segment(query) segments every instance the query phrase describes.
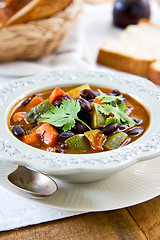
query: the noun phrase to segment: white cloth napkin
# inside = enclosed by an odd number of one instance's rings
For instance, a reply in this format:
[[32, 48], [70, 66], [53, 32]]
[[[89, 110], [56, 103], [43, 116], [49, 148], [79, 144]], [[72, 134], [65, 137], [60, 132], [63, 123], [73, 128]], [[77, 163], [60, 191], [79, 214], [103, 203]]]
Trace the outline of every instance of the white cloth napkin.
[[[97, 68], [105, 68], [96, 65], [97, 54], [100, 47], [105, 41], [117, 37], [121, 32], [121, 30], [112, 26], [112, 4], [106, 4], [95, 5], [85, 4], [84, 7], [82, 16], [80, 21], [69, 34], [65, 42], [61, 47], [56, 54], [41, 59], [36, 61], [20, 61], [2, 64], [0, 64], [0, 87], [18, 77], [28, 76], [54, 70], [74, 70], [79, 71], [88, 69], [92, 70]], [[8, 230], [25, 226], [58, 219], [71, 216], [79, 213], [78, 212], [64, 211], [41, 206], [34, 204], [19, 198], [8, 192], [1, 187], [0, 188], [0, 231]], [[151, 7], [152, 16], [151, 17], [152, 21], [160, 24], [160, 11], [158, 3], [153, 0]]]

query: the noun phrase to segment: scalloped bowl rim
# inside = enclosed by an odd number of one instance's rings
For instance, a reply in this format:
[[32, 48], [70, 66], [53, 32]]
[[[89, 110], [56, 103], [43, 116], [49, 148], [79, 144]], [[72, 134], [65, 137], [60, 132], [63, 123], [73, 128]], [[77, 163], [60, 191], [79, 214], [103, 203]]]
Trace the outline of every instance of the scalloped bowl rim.
[[[111, 171], [116, 171], [128, 166], [138, 161], [148, 159], [160, 155], [160, 108], [155, 107], [160, 103], [160, 91], [153, 83], [143, 78], [127, 74], [124, 74], [109, 70], [104, 71], [74, 72], [60, 71], [56, 71], [12, 81], [0, 90], [0, 130], [1, 134], [0, 139], [0, 159], [27, 166], [47, 173], [66, 174], [72, 170], [75, 172], [84, 171]], [[10, 131], [7, 125], [7, 120], [8, 114], [12, 106], [18, 101], [29, 94], [58, 86], [66, 86], [79, 85], [87, 83], [101, 87], [115, 88], [134, 97], [146, 107], [150, 114], [151, 120], [149, 128], [144, 135], [137, 140], [124, 147], [114, 150], [105, 152], [88, 154], [68, 154], [52, 153], [37, 149], [25, 144], [17, 139]]]

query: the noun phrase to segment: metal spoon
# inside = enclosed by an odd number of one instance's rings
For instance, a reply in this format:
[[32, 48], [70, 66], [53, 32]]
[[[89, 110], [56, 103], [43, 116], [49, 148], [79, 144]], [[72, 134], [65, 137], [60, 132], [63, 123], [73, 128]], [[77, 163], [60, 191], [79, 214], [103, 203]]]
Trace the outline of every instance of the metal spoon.
[[45, 197], [49, 196], [55, 192], [56, 192], [57, 188], [57, 184], [49, 177], [44, 174], [41, 173], [33, 170], [31, 170], [23, 166], [18, 166], [16, 170], [8, 175], [8, 179], [13, 186], [17, 188], [15, 189], [21, 190], [22, 193], [29, 196], [30, 197], [34, 197], [38, 198]]

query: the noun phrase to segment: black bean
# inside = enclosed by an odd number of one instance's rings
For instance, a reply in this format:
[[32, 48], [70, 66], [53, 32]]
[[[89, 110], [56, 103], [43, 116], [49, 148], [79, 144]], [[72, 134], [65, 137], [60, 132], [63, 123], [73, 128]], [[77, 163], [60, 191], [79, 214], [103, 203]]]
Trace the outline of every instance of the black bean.
[[90, 89], [85, 89], [80, 92], [80, 96], [88, 100], [93, 99], [99, 95], [101, 94], [97, 92]]
[[61, 148], [63, 149], [67, 148], [67, 144], [66, 143], [62, 143], [64, 144], [61, 144]]
[[114, 107], [116, 107], [116, 106], [114, 102], [111, 102], [108, 104]]
[[89, 112], [80, 111], [78, 114], [79, 119], [80, 119], [86, 123], [88, 124], [90, 121], [90, 116]]
[[126, 133], [130, 136], [134, 136], [134, 137], [139, 135], [143, 133], [144, 129], [139, 127], [134, 127], [136, 128], [133, 128]]
[[87, 112], [90, 112], [92, 110], [90, 102], [85, 99], [81, 98], [76, 98], [76, 101], [77, 99], [80, 103], [82, 111], [83, 110]]
[[56, 148], [55, 147], [56, 153], [61, 153], [62, 151], [60, 149]]
[[23, 136], [24, 134], [25, 133], [23, 128], [19, 125], [15, 125], [14, 127], [13, 125], [12, 131], [15, 136]]
[[53, 104], [54, 106], [58, 106], [59, 107], [61, 105], [62, 101], [61, 99], [56, 99]]
[[59, 107], [62, 103], [63, 100], [67, 100], [67, 99], [71, 100], [72, 99], [68, 94], [64, 94], [63, 97], [60, 98], [55, 100], [53, 104], [54, 106], [58, 106]]
[[56, 130], [59, 134], [63, 132], [63, 131], [62, 127], [55, 127]]
[[101, 130], [101, 134], [109, 135], [110, 134], [114, 132], [118, 129], [119, 124], [118, 123], [114, 123], [112, 124], [111, 124], [105, 127]]
[[118, 106], [119, 105], [126, 102], [126, 98], [122, 98], [124, 99], [117, 101]]
[[33, 95], [26, 99], [26, 100], [21, 104], [25, 106], [28, 105], [35, 96], [40, 97], [38, 94], [33, 94]]
[[64, 143], [66, 139], [71, 137], [75, 135], [75, 133], [71, 132], [63, 132], [58, 135], [58, 139], [57, 139], [59, 143]]
[[70, 95], [66, 94], [64, 94], [62, 98], [62, 100], [67, 100], [67, 99], [71, 100], [72, 98]]
[[133, 120], [135, 121], [137, 125], [139, 125], [143, 123], [143, 120], [141, 119], [136, 118], [136, 119]]
[[117, 96], [121, 95], [120, 94], [119, 90], [115, 89], [112, 91], [112, 95]]
[[90, 103], [95, 102], [97, 102], [93, 99], [88, 100]]
[[124, 131], [130, 127], [127, 125], [121, 125], [119, 124], [118, 128], [120, 129], [118, 130]]
[[87, 129], [87, 127], [82, 123], [78, 121], [77, 121], [75, 126], [76, 130], [78, 130], [80, 132], [85, 132]]

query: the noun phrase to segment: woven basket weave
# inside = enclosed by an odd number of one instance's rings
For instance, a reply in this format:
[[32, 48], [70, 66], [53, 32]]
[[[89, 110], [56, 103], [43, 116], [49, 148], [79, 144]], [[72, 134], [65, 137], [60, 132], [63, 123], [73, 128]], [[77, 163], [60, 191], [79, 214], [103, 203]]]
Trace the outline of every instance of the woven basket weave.
[[16, 60], [32, 59], [36, 59], [45, 56], [49, 55], [52, 53], [60, 46], [68, 32], [75, 23], [79, 15], [80, 15], [82, 2], [81, 0], [73, 0], [73, 2], [66, 8], [62, 11], [49, 18], [30, 22], [22, 24], [15, 25], [0, 29], [0, 62], [4, 62]]
[[115, 1], [116, 0], [84, 0], [88, 3], [95, 4], [107, 3], [111, 3]]

